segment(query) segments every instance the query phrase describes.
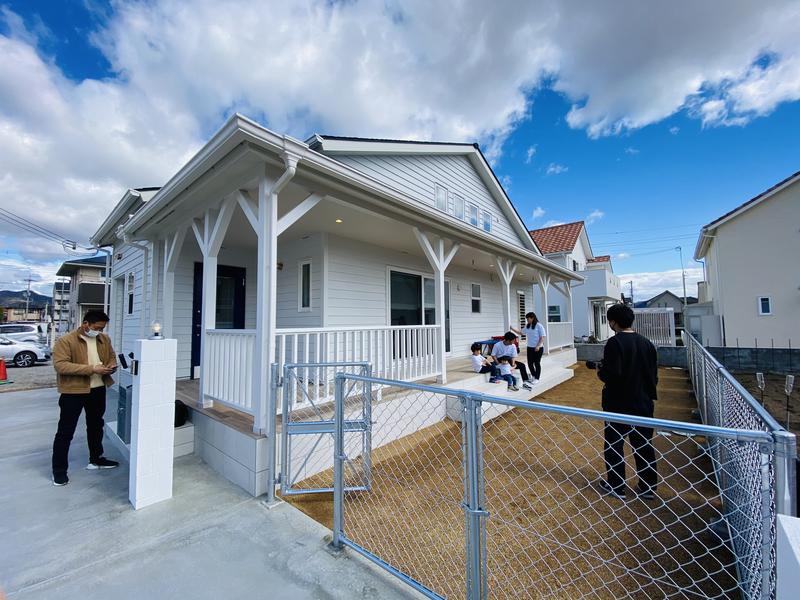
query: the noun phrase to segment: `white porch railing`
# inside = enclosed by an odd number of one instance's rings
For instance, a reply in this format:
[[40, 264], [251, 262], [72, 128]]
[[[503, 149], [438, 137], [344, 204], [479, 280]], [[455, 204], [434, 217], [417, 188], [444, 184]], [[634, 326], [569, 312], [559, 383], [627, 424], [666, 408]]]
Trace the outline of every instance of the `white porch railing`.
[[570, 347], [574, 345], [573, 322], [548, 322], [548, 349], [552, 350], [566, 347]]
[[216, 402], [220, 402], [247, 413], [254, 414], [253, 399], [253, 362], [256, 334], [255, 330], [214, 329], [205, 331], [201, 374], [203, 381], [203, 394]]
[[[441, 329], [435, 325], [423, 326], [396, 326], [349, 328], [296, 329], [279, 329], [276, 336], [277, 362], [282, 374], [283, 366], [288, 363], [371, 362], [373, 376], [409, 381], [432, 377], [442, 373], [438, 350]], [[315, 403], [332, 401], [335, 369], [319, 367], [306, 369], [294, 383], [296, 389], [283, 391], [290, 394], [293, 406], [309, 405], [309, 399]]]

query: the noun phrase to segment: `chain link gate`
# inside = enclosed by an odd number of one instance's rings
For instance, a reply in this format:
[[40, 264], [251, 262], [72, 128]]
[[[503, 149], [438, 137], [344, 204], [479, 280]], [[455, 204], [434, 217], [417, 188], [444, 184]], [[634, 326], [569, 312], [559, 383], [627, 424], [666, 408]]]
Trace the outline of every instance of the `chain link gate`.
[[[367, 377], [371, 376], [371, 365], [366, 362], [328, 362], [324, 363], [293, 363], [284, 365], [283, 374], [276, 388], [281, 390], [281, 466], [279, 478], [281, 494], [285, 496], [314, 493], [333, 492], [334, 424], [334, 398], [330, 384], [333, 378], [330, 374], [346, 372]], [[344, 444], [350, 456], [348, 481], [354, 482], [347, 491], [368, 491], [370, 487], [371, 449], [371, 382], [350, 381], [345, 392], [345, 414], [343, 422]], [[314, 388], [323, 386], [322, 394]]]

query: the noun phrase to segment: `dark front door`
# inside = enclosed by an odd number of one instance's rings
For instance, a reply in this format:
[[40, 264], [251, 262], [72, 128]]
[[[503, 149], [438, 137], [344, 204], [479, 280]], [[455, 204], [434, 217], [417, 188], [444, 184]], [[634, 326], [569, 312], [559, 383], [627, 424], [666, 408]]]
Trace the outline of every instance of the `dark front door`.
[[[216, 316], [215, 329], [243, 329], [245, 320], [246, 268], [218, 265], [217, 270]], [[202, 327], [202, 299], [203, 277], [203, 263], [195, 263], [193, 287], [192, 335], [191, 356], [191, 373], [194, 378], [195, 367], [199, 366], [201, 361], [200, 350]]]

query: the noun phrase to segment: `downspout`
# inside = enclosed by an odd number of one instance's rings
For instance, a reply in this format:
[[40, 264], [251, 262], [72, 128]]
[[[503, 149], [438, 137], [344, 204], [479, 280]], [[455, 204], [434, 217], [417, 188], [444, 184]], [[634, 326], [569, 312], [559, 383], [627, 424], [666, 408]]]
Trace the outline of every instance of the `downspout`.
[[104, 298], [104, 311], [108, 316], [110, 307], [110, 289], [111, 277], [110, 273], [111, 265], [111, 258], [112, 250], [105, 247], [95, 246], [96, 252], [102, 252], [106, 254], [105, 275]]
[[[147, 245], [132, 241], [129, 235], [123, 233], [121, 237], [125, 245], [127, 245], [140, 250], [143, 252], [144, 260], [144, 264], [142, 278], [142, 292], [140, 318], [140, 338], [143, 339], [146, 337], [146, 322], [144, 318], [144, 312], [145, 298], [147, 287], [147, 279], [149, 255], [149, 248]], [[148, 317], [153, 308], [151, 305], [148, 309]], [[120, 237], [119, 232], [117, 237]]]

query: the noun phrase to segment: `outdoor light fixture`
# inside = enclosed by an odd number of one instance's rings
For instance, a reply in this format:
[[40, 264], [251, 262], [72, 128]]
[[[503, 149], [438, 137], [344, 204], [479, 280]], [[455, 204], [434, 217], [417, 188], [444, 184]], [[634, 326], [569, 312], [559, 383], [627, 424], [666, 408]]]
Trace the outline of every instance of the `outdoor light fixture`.
[[154, 340], [160, 340], [164, 339], [161, 332], [162, 330], [162, 324], [158, 320], [154, 320], [150, 325], [151, 331], [151, 335], [149, 339]]
[[337, 219], [334, 221], [338, 224], [342, 223], [343, 222], [342, 219]]

